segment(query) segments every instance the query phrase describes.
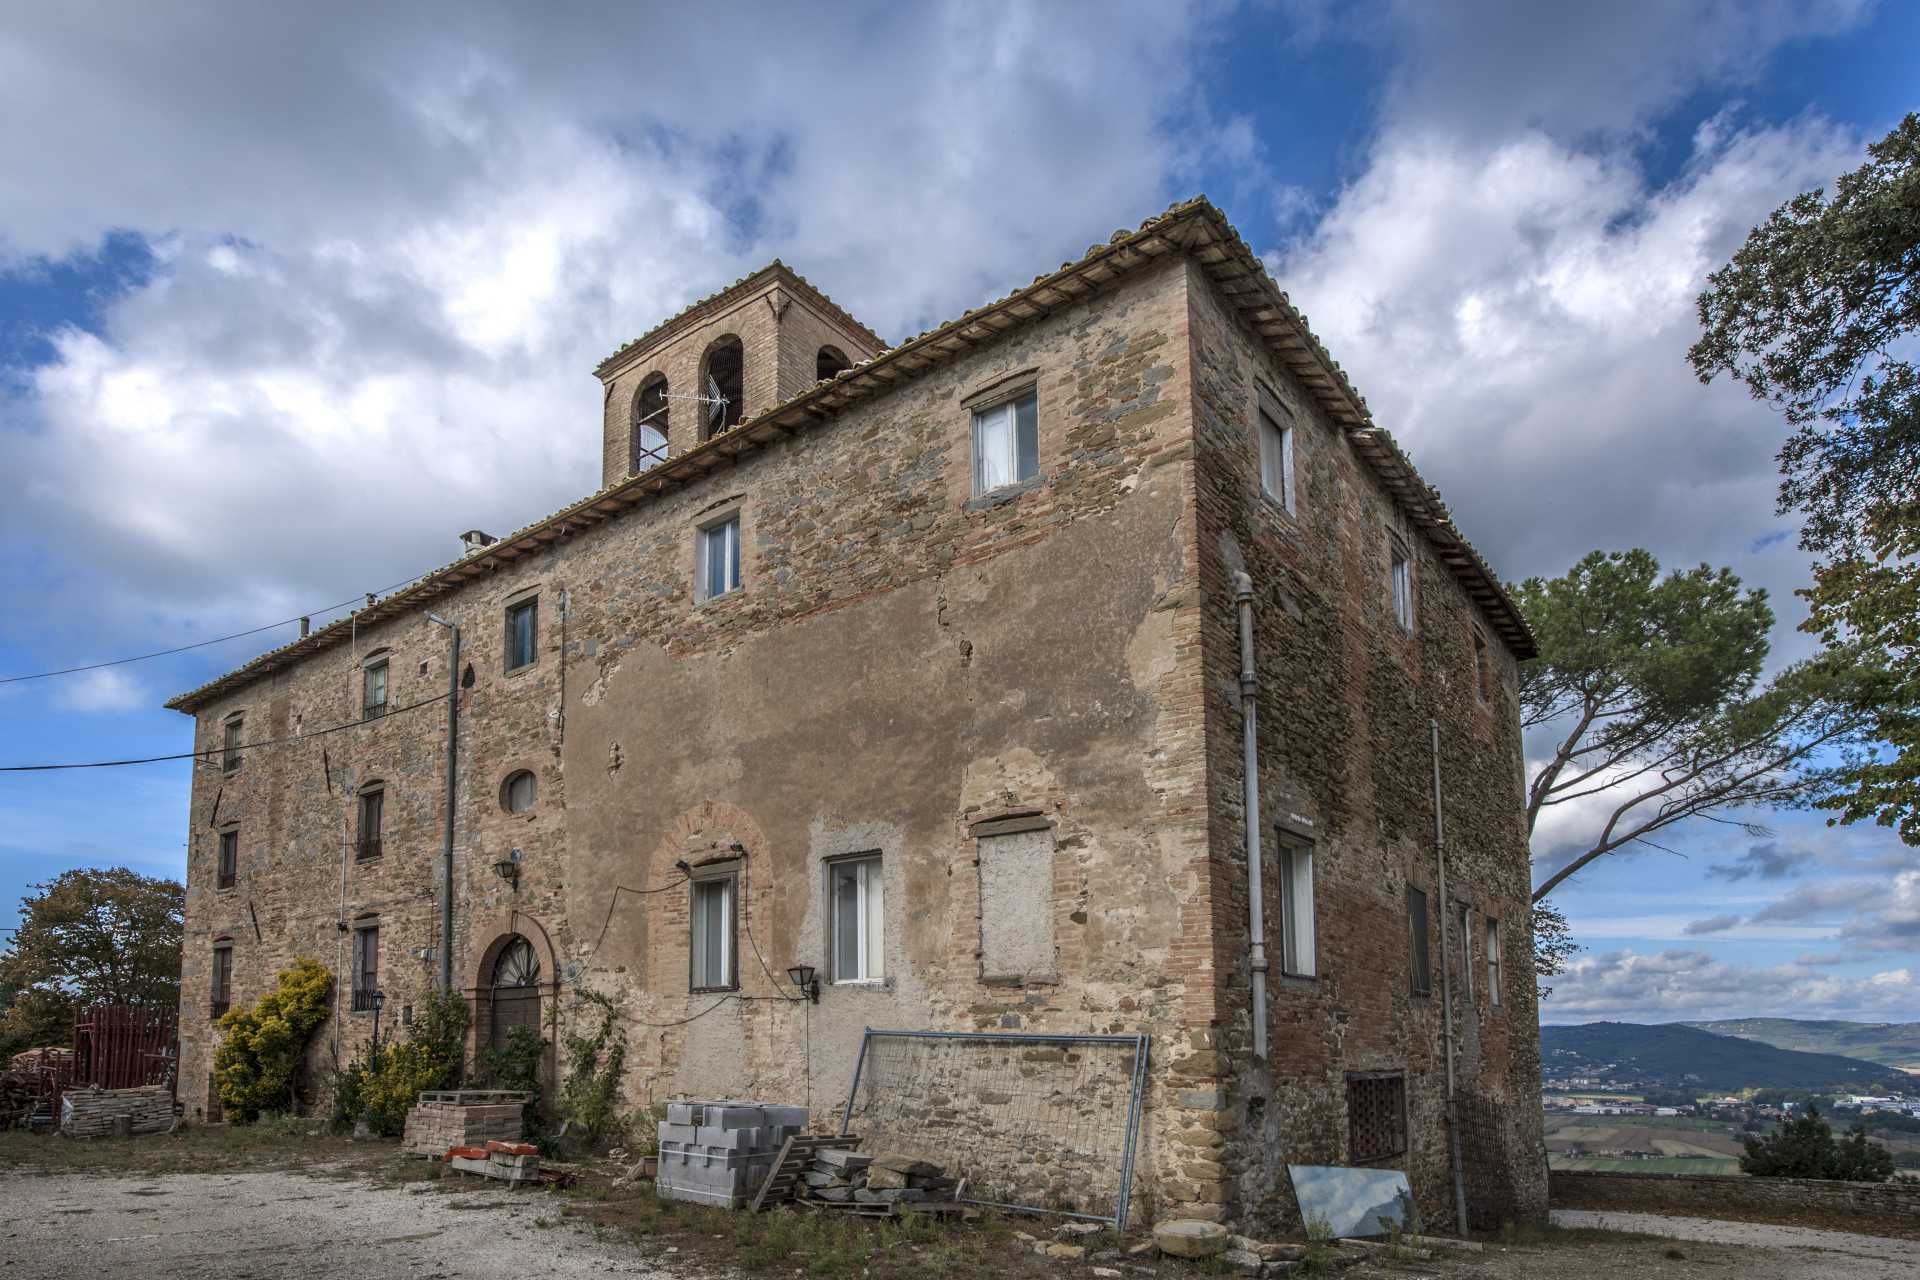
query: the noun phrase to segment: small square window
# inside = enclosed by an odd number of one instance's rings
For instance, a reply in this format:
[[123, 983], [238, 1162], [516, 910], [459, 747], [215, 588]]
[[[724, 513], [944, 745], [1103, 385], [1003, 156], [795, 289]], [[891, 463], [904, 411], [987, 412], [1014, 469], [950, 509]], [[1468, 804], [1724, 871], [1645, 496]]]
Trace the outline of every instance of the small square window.
[[1033, 391], [978, 411], [973, 414], [973, 493], [977, 496], [1034, 479], [1038, 475], [1037, 396]]
[[225, 889], [234, 887], [237, 880], [237, 865], [238, 833], [237, 828], [223, 831], [219, 833], [217, 880], [217, 888]]
[[1502, 960], [1499, 921], [1492, 917], [1484, 917], [1484, 931], [1489, 999], [1490, 1006], [1497, 1007], [1502, 1003], [1501, 981], [1502, 969]]
[[693, 991], [731, 990], [737, 987], [735, 955], [737, 869], [731, 867], [723, 872], [705, 871], [699, 872], [690, 887], [690, 985]]
[[1294, 461], [1293, 457], [1294, 433], [1290, 420], [1283, 422], [1264, 406], [1259, 412], [1259, 459], [1262, 491], [1269, 498], [1277, 502], [1290, 514], [1295, 513]]
[[383, 659], [363, 667], [363, 719], [371, 719], [385, 714], [388, 708], [389, 664]]
[[697, 537], [697, 577], [698, 599], [703, 601], [721, 597], [741, 588], [740, 518], [736, 515], [718, 523], [699, 529]]
[[1407, 548], [1396, 536], [1390, 539], [1390, 589], [1395, 620], [1403, 631], [1409, 632], [1413, 631], [1413, 609], [1411, 559]]
[[1411, 955], [1411, 989], [1414, 994], [1427, 995], [1431, 993], [1431, 962], [1429, 940], [1430, 925], [1427, 896], [1424, 890], [1409, 885], [1406, 894], [1410, 931]]
[[232, 973], [232, 947], [230, 943], [216, 944], [213, 950], [210, 980], [210, 1017], [217, 1019], [230, 1009]]
[[884, 886], [881, 858], [877, 855], [839, 860], [828, 865], [832, 928], [832, 981], [840, 983], [877, 981], [884, 978]]
[[238, 772], [242, 763], [242, 748], [244, 721], [243, 717], [236, 716], [226, 721], [224, 731], [222, 766], [223, 773], [230, 774]]
[[511, 604], [506, 610], [506, 671], [519, 670], [534, 663], [537, 657], [537, 597]]
[[359, 797], [359, 825], [356, 857], [365, 860], [381, 857], [383, 852], [383, 829], [384, 789], [379, 787], [362, 788]]
[[1279, 844], [1279, 871], [1282, 930], [1281, 965], [1283, 974], [1312, 978], [1316, 973], [1315, 913], [1312, 845], [1304, 841], [1283, 837]]

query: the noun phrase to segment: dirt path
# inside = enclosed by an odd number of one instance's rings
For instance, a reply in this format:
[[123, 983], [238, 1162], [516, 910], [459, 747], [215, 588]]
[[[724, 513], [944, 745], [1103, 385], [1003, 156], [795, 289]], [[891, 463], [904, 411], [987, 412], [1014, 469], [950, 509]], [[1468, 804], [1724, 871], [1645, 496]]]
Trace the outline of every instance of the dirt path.
[[688, 1276], [692, 1270], [666, 1257], [645, 1257], [632, 1243], [596, 1240], [589, 1228], [561, 1220], [558, 1201], [540, 1192], [476, 1191], [435, 1195], [426, 1183], [413, 1190], [301, 1172], [270, 1171], [133, 1177], [0, 1175], [0, 1200], [8, 1210], [0, 1231], [0, 1280], [100, 1280], [107, 1276], [189, 1277], [217, 1280], [311, 1280], [317, 1274], [351, 1280], [459, 1279], [522, 1280], [526, 1277]]
[[[1914, 1241], [1798, 1227], [1630, 1212], [1591, 1210], [1552, 1210], [1551, 1219], [1556, 1226], [1648, 1233], [1682, 1240], [1763, 1250], [1787, 1269], [1804, 1261], [1809, 1276], [1844, 1275], [1851, 1280], [1911, 1280], [1920, 1273], [1920, 1247]], [[1767, 1275], [1794, 1275], [1796, 1270], [1768, 1270]]]

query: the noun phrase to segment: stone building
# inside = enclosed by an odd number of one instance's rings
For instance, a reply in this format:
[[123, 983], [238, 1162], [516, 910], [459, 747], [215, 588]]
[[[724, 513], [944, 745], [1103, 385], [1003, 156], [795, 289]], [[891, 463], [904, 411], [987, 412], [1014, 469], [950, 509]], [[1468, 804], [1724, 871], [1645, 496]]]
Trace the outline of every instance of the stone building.
[[[1403, 1166], [1429, 1225], [1454, 1217], [1448, 1134], [1458, 1134], [1471, 1215], [1483, 1223], [1545, 1211], [1516, 670], [1533, 641], [1496, 579], [1221, 212], [1201, 199], [1179, 205], [1009, 295], [891, 348], [778, 261], [674, 317], [605, 360], [602, 488], [560, 512], [496, 541], [477, 535], [455, 563], [167, 704], [197, 721], [182, 1014], [182, 1091], [193, 1113], [210, 1108], [211, 1012], [255, 997], [299, 954], [335, 967], [339, 1010], [313, 1050], [313, 1080], [366, 1043], [379, 988], [388, 1026], [435, 984], [443, 954], [473, 1005], [476, 1050], [523, 1024], [559, 1045], [586, 989], [610, 996], [630, 1029], [626, 1100], [734, 1094], [808, 1103], [832, 1124], [865, 1027], [1150, 1033], [1135, 1211], [1296, 1226], [1286, 1162]], [[1239, 620], [1239, 574], [1251, 579], [1267, 1051], [1255, 1054]], [[457, 686], [450, 937], [441, 927], [449, 676]], [[797, 1000], [785, 972], [798, 963], [820, 970], [819, 1003]], [[1444, 897], [1435, 831], [1435, 740], [1446, 837]], [[1458, 1096], [1448, 1125], [1446, 991]]]

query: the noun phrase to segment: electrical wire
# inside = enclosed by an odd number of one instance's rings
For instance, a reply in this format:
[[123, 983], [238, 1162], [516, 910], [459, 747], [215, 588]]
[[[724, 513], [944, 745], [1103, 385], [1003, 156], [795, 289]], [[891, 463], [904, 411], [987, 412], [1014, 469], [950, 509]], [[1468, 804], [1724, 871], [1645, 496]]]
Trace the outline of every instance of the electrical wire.
[[371, 720], [363, 718], [316, 730], [304, 732], [284, 738], [243, 744], [233, 747], [141, 758], [88, 762], [0, 766], [0, 772], [16, 773], [118, 767], [190, 759], [210, 759], [216, 755], [294, 743], [378, 722], [443, 700], [449, 695], [443, 692], [414, 703], [395, 708]]
[[646, 896], [669, 891], [689, 883], [689, 878], [684, 878], [671, 884], [651, 889], [635, 889], [622, 885], [616, 885], [601, 929], [594, 943], [596, 951], [603, 940], [620, 893], [624, 892], [638, 896]]
[[[0, 685], [37, 680], [85, 672], [184, 653], [189, 651], [259, 634], [340, 609], [360, 601], [369, 593], [361, 593], [349, 599], [282, 620], [227, 635], [159, 651], [61, 669], [18, 675], [0, 677]], [[376, 596], [384, 595], [415, 581], [425, 575], [417, 574], [371, 593]]]

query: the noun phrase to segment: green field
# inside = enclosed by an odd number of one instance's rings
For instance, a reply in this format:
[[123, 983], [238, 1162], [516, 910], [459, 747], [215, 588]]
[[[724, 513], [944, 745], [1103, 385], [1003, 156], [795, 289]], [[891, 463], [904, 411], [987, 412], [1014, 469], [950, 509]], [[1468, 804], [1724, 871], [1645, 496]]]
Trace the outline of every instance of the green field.
[[1651, 1159], [1626, 1159], [1582, 1156], [1576, 1157], [1550, 1153], [1548, 1166], [1553, 1170], [1652, 1173], [1677, 1173], [1711, 1175], [1740, 1175], [1739, 1160], [1730, 1158], [1670, 1157]]

